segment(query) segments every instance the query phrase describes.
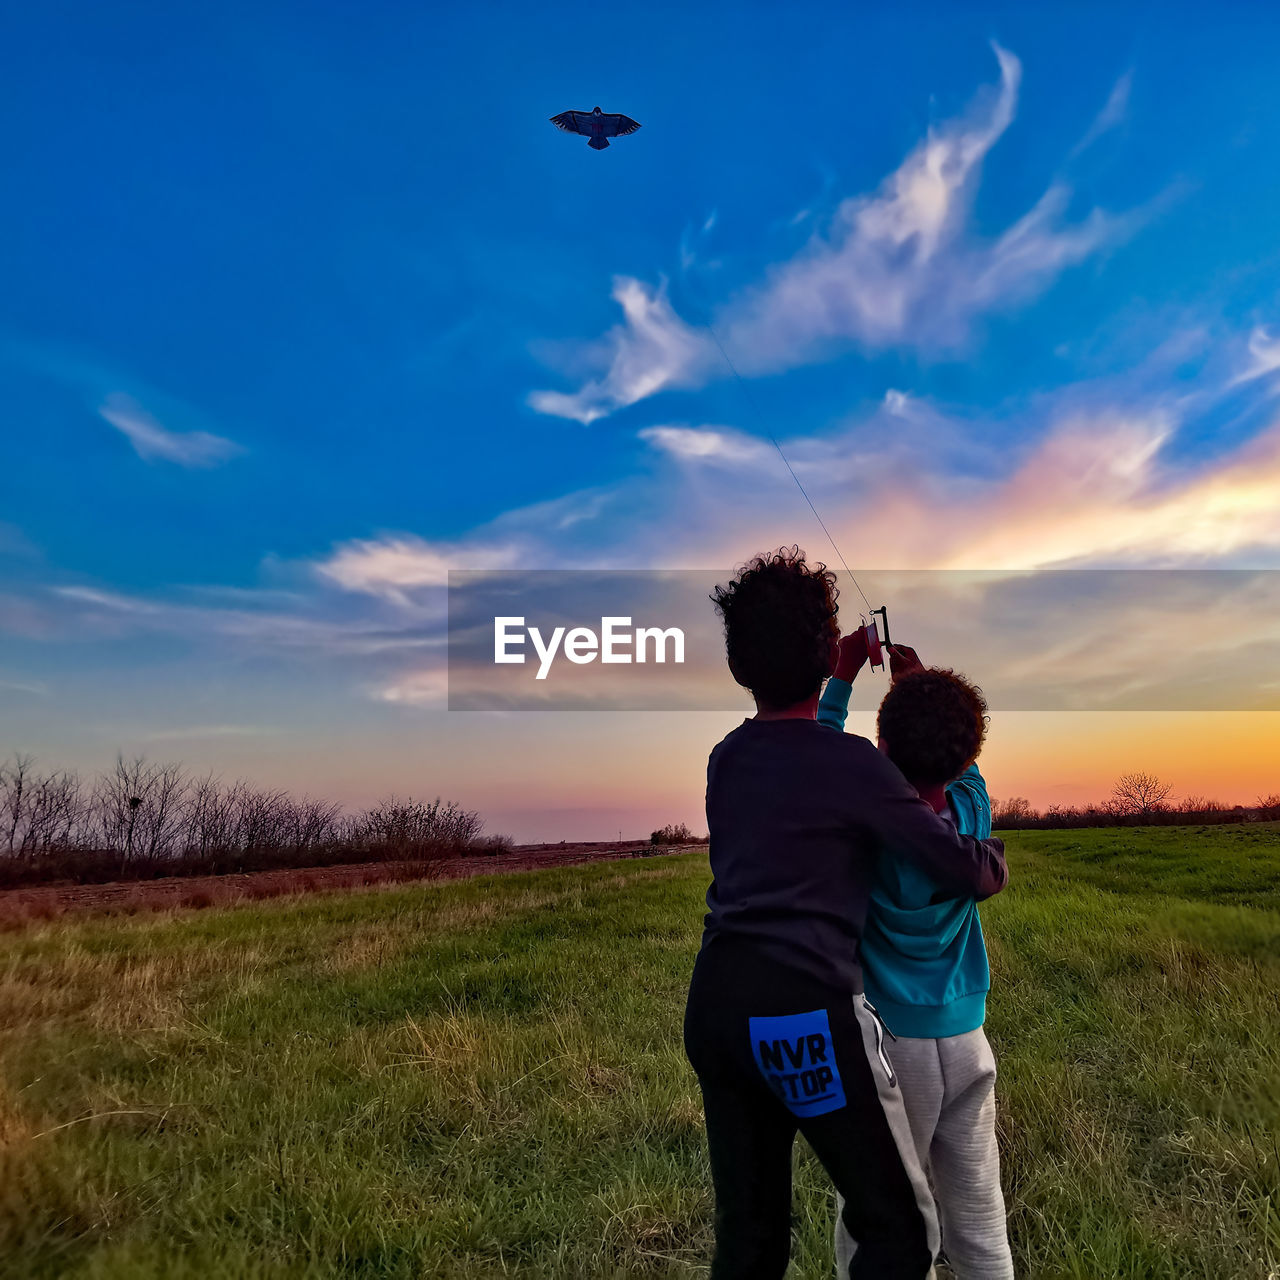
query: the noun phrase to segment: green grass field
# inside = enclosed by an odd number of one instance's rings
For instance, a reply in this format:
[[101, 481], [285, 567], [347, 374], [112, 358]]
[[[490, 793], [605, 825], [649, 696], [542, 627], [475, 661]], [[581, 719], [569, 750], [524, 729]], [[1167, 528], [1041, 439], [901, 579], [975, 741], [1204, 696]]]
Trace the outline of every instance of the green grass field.
[[[407, 1277], [703, 1275], [709, 1252], [711, 1204], [696, 1089], [678, 1035], [708, 872], [705, 855], [161, 915], [57, 921], [0, 937], [0, 1274], [27, 1277], [339, 1276]], [[1001, 1137], [1016, 1256], [1026, 1277], [1269, 1277], [1280, 1265], [1280, 837], [1276, 827], [1025, 833], [1009, 839], [1014, 885], [984, 909], [995, 979], [988, 1028], [1000, 1059]], [[830, 1276], [832, 1198], [812, 1157], [797, 1148], [795, 1276]]]

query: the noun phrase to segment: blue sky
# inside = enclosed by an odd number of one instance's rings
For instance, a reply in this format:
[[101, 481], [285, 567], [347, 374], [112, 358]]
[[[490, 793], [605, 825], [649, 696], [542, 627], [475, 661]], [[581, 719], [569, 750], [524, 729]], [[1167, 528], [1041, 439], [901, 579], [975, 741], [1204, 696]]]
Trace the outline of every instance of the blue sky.
[[[487, 767], [516, 775], [541, 734], [569, 761], [555, 807], [593, 812], [586, 766], [620, 732], [661, 741], [662, 724], [606, 717], [450, 718], [440, 707], [441, 574], [449, 567], [725, 566], [770, 542], [820, 543], [762, 432], [780, 436], [836, 528], [851, 565], [972, 568], [1080, 564], [1277, 565], [1280, 452], [1272, 426], [1280, 356], [1280, 84], [1280, 21], [1256, 6], [1058, 6], [645, 6], [581, 15], [552, 6], [264, 5], [201, 11], [157, 5], [46, 5], [10, 16], [0, 56], [4, 112], [0, 377], [10, 450], [0, 481], [0, 746], [91, 769], [121, 746], [358, 798], [380, 790], [456, 791], [482, 804]], [[694, 804], [714, 721], [668, 718], [690, 778], [633, 776], [636, 820]], [[548, 125], [553, 112], [597, 105], [635, 115], [644, 128], [599, 154]], [[548, 784], [540, 774], [508, 815], [518, 834]], [[751, 386], [754, 408], [708, 339], [709, 320]]]

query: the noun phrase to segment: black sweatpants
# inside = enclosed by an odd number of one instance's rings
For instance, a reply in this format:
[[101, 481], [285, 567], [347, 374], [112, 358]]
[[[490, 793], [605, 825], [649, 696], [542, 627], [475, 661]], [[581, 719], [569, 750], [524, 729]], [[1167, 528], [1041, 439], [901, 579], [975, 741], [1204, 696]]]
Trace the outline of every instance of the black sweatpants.
[[716, 1203], [712, 1280], [778, 1280], [789, 1265], [791, 1224], [791, 1152], [797, 1130], [805, 1136], [844, 1199], [843, 1223], [858, 1246], [847, 1275], [853, 1280], [921, 1280], [929, 1275], [938, 1236], [933, 1202], [918, 1164], [879, 1022], [861, 996], [827, 987], [742, 943], [718, 937], [700, 952], [691, 984], [684, 1025], [685, 1047], [702, 1089]]

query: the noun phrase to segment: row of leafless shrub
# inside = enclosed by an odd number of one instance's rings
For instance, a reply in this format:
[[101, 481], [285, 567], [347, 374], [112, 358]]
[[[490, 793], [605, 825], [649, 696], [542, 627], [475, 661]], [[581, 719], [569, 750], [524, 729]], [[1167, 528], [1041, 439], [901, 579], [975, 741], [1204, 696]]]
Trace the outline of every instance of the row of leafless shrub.
[[1135, 771], [1118, 779], [1109, 796], [1099, 804], [1084, 806], [1051, 805], [1046, 810], [1037, 810], [1022, 796], [993, 803], [993, 827], [997, 829], [1042, 829], [1111, 826], [1218, 824], [1280, 820], [1280, 793], [1260, 797], [1254, 806], [1230, 805], [1197, 794], [1174, 799], [1172, 785], [1149, 773]]
[[118, 756], [113, 769], [87, 780], [69, 771], [41, 771], [30, 756], [16, 755], [0, 766], [0, 886], [60, 879], [94, 882], [110, 879], [233, 872], [389, 860], [423, 861], [475, 853], [498, 852], [512, 847], [507, 836], [484, 836], [480, 816], [451, 802], [390, 799], [358, 813], [347, 813], [334, 803], [211, 776], [193, 776], [181, 766]]

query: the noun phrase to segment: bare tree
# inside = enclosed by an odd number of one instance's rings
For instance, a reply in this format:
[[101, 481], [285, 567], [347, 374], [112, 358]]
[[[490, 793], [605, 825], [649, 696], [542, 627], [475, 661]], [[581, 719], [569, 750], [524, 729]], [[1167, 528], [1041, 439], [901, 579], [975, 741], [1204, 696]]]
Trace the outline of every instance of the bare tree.
[[289, 824], [289, 797], [281, 790], [259, 789], [240, 781], [235, 787], [235, 810], [238, 836], [237, 847], [244, 852], [276, 850], [286, 846]]
[[157, 803], [165, 789], [165, 769], [149, 763], [143, 755], [127, 760], [118, 752], [114, 769], [109, 773], [99, 775], [92, 798], [94, 820], [101, 846], [119, 853], [122, 865], [134, 857], [140, 845], [149, 845], [156, 826]]
[[1023, 797], [1013, 797], [1002, 801], [992, 800], [992, 825], [999, 828], [1019, 827], [1040, 817], [1029, 801]]
[[10, 762], [0, 766], [0, 817], [5, 822], [6, 848], [12, 854], [15, 850], [19, 830], [24, 820], [30, 778], [35, 762], [32, 756], [16, 752]]
[[693, 842], [695, 838], [693, 833], [685, 823], [671, 823], [651, 833], [650, 842], [652, 846], [684, 844]]
[[342, 806], [335, 802], [327, 802], [304, 797], [301, 801], [290, 801], [291, 810], [290, 817], [292, 827], [291, 842], [296, 851], [301, 852], [318, 849], [334, 841], [338, 834]]
[[155, 766], [151, 773], [149, 790], [141, 812], [142, 823], [140, 836], [135, 832], [134, 847], [150, 858], [174, 854], [181, 851], [177, 846], [182, 830], [182, 808], [188, 786], [187, 776], [180, 765], [172, 764], [164, 766]]
[[36, 771], [33, 756], [16, 754], [9, 763], [0, 764], [0, 836], [8, 853], [29, 859], [45, 849], [68, 846], [78, 834], [85, 808], [78, 776], [67, 771], [42, 775]]
[[25, 822], [17, 850], [30, 860], [38, 853], [64, 849], [74, 845], [83, 821], [86, 807], [80, 780], [77, 774], [65, 771], [34, 778], [26, 807]]
[[203, 857], [227, 852], [231, 849], [233, 826], [230, 793], [211, 772], [207, 777], [192, 780], [186, 793], [182, 817], [182, 843], [184, 851]]
[[1169, 808], [1168, 801], [1173, 789], [1171, 784], [1164, 782], [1155, 775], [1140, 771], [1128, 773], [1118, 779], [1112, 790], [1109, 806], [1114, 812], [1123, 815], [1142, 816], [1163, 812]]

